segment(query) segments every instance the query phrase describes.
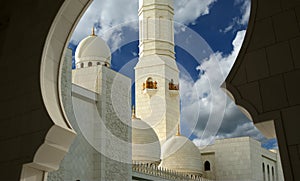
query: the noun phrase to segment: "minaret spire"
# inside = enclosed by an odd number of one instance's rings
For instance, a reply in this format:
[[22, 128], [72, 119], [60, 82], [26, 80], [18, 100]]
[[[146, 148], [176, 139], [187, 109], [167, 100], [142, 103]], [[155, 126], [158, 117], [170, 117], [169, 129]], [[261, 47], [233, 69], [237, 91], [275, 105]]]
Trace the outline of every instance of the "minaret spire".
[[132, 109], [132, 119], [136, 119], [135, 108], [133, 104]]
[[91, 36], [96, 36], [95, 33], [95, 27], [94, 24], [92, 28], [92, 32]]
[[180, 130], [180, 122], [177, 127], [177, 131], [176, 136], [180, 136], [181, 135]]

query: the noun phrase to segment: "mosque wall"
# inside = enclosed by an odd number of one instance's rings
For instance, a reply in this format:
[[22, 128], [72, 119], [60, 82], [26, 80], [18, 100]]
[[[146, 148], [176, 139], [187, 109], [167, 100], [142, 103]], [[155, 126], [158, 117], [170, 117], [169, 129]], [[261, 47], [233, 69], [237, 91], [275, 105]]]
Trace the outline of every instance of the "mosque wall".
[[[261, 176], [263, 175], [262, 170], [262, 164], [263, 154], [267, 156], [265, 157], [271, 157], [273, 160], [275, 154], [271, 153], [270, 151], [264, 149], [261, 147], [261, 143], [257, 141], [250, 138], [249, 141], [250, 151], [251, 167], [251, 171], [252, 179], [255, 180], [262, 180], [263, 177]], [[276, 156], [275, 155], [275, 160], [276, 160]], [[266, 151], [264, 152], [263, 152], [264, 150]]]
[[101, 149], [105, 156], [102, 156], [101, 163], [102, 170], [101, 175], [101, 180], [131, 180], [132, 171], [131, 162], [132, 164], [131, 139], [131, 79], [110, 69], [110, 68], [104, 66], [100, 66], [99, 78], [100, 77], [98, 84], [100, 88], [96, 104], [97, 110], [103, 123], [100, 137], [95, 137], [101, 144]]
[[[216, 178], [215, 171], [216, 173], [215, 156], [215, 151], [213, 151], [213, 146], [212, 144], [208, 150], [210, 151], [201, 151], [201, 155], [202, 161], [204, 165], [203, 173], [203, 177], [211, 180], [215, 180]], [[205, 162], [207, 162], [206, 164], [209, 164], [209, 169], [205, 167]]]
[[[262, 159], [261, 161], [265, 167], [265, 171], [263, 174], [264, 177], [265, 175], [266, 180], [274, 181], [282, 181], [284, 180], [282, 167], [280, 157], [278, 150], [271, 150], [271, 152], [265, 149], [261, 148], [261, 155]], [[268, 168], [269, 166], [269, 170]]]
[[[67, 115], [74, 130], [76, 131], [77, 135], [70, 148], [68, 153], [61, 162], [59, 170], [52, 172], [48, 173], [48, 181], [62, 181], [60, 180], [69, 181], [82, 180], [93, 181], [100, 180], [99, 177], [100, 174], [96, 174], [95, 166], [96, 166], [98, 161], [100, 164], [100, 153], [95, 150], [87, 141], [83, 135], [77, 123], [73, 109], [73, 105], [76, 107], [78, 104], [82, 104], [88, 111], [97, 111], [92, 109], [92, 103], [87, 101], [83, 99], [84, 95], [81, 96], [81, 98], [78, 96], [73, 96], [73, 103], [72, 102], [72, 97], [71, 93], [72, 89], [72, 78], [71, 80], [72, 72], [71, 68], [72, 66], [72, 53], [70, 49], [67, 49], [66, 55], [63, 63], [62, 70], [61, 86], [62, 92], [62, 100], [65, 111]], [[81, 111], [85, 112], [87, 111], [84, 111], [81, 108]], [[74, 103], [77, 103], [76, 106]]]
[[[126, 163], [122, 163], [111, 158], [118, 157], [127, 158], [131, 161], [131, 150], [125, 146], [112, 143], [113, 139], [109, 136], [109, 132], [113, 133], [117, 138], [121, 138], [127, 143], [130, 138], [131, 141], [131, 133], [127, 126], [130, 115], [130, 95], [127, 93], [130, 88], [130, 80], [124, 76], [117, 73], [107, 67], [99, 66], [73, 70], [74, 75], [73, 79], [82, 86], [72, 85], [71, 76], [71, 66], [72, 56], [69, 49], [65, 60], [62, 72], [61, 86], [63, 91], [62, 98], [63, 104], [72, 126], [76, 130], [77, 136], [70, 148], [69, 152], [61, 162], [59, 170], [49, 173], [48, 178], [49, 181], [73, 181], [77, 180], [86, 181], [113, 180], [130, 180], [131, 176], [131, 166]], [[116, 97], [115, 104], [122, 105], [119, 107], [113, 107], [112, 92], [114, 97]], [[117, 86], [115, 90], [113, 87], [115, 82]], [[127, 120], [125, 124], [120, 122]], [[105, 152], [111, 152], [110, 156]], [[95, 93], [96, 89], [100, 94]], [[107, 128], [110, 131], [106, 132]]]
[[276, 166], [278, 171], [277, 174], [277, 180], [279, 181], [283, 180], [282, 181], [284, 180], [284, 175], [282, 165], [281, 158], [279, 153], [277, 153], [277, 165]]
[[261, 176], [262, 179], [260, 180], [266, 180], [273, 181], [277, 180], [277, 171], [275, 171], [276, 167], [276, 160], [273, 160], [268, 157], [267, 157], [264, 155], [262, 155], [261, 166], [261, 171], [258, 173], [262, 173]]
[[250, 164], [251, 166], [250, 155], [250, 146], [248, 142], [244, 140], [246, 138], [239, 138], [235, 139], [229, 140], [226, 139], [221, 141], [217, 140], [216, 139], [215, 145], [215, 149], [217, 150], [215, 155], [216, 173], [216, 179], [225, 180], [236, 180], [240, 181], [247, 180], [252, 177], [251, 176], [251, 170]]
[[82, 87], [94, 92], [99, 93], [99, 88], [97, 83], [98, 77], [98, 73], [99, 71], [98, 66], [92, 66], [94, 67], [89, 67], [76, 69], [72, 71], [73, 76], [72, 77], [72, 82], [81, 86]]
[[[204, 171], [204, 174], [208, 179], [245, 181], [251, 180], [252, 181], [263, 181], [264, 176], [265, 174], [265, 181], [283, 181], [283, 173], [281, 168], [281, 164], [277, 153], [272, 152], [261, 147], [260, 142], [248, 137], [242, 137], [238, 138], [232, 138], [226, 139], [216, 140], [215, 144], [207, 146], [207, 147], [200, 149], [203, 162], [205, 165], [205, 161], [210, 161], [211, 171]], [[263, 171], [263, 162], [266, 168]], [[267, 167], [269, 167], [269, 175], [268, 171]], [[272, 167], [274, 171], [272, 173]]]

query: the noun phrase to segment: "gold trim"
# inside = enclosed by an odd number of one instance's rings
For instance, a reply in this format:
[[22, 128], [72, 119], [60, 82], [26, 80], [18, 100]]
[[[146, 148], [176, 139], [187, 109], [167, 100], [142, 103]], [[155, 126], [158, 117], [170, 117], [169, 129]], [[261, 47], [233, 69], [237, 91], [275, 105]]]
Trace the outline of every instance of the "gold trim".
[[95, 33], [95, 27], [94, 24], [92, 28], [92, 32], [91, 36], [96, 36]]
[[179, 122], [177, 129], [176, 137], [177, 136], [181, 136], [180, 129], [180, 124]]
[[136, 119], [135, 108], [133, 104], [132, 109], [132, 119]]

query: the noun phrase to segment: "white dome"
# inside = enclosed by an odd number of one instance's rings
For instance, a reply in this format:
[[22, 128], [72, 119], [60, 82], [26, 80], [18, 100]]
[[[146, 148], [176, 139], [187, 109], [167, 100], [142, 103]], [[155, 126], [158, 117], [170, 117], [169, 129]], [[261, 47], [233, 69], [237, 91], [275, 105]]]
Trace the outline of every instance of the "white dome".
[[75, 55], [75, 59], [76, 65], [80, 63], [89, 62], [95, 62], [111, 64], [111, 53], [109, 48], [105, 41], [99, 37], [95, 35], [90, 35], [82, 40], [79, 44], [76, 50]]
[[192, 174], [197, 175], [202, 175], [203, 169], [200, 150], [194, 145], [194, 143], [187, 138], [183, 136], [177, 136], [177, 135], [172, 137], [165, 142], [162, 147], [162, 161], [160, 165], [160, 167], [161, 167], [173, 170], [184, 173]]
[[145, 122], [140, 119], [136, 118], [134, 118], [132, 122], [132, 158], [133, 162], [144, 163], [154, 163], [159, 164], [160, 161], [161, 151], [160, 143], [158, 137], [152, 127]]

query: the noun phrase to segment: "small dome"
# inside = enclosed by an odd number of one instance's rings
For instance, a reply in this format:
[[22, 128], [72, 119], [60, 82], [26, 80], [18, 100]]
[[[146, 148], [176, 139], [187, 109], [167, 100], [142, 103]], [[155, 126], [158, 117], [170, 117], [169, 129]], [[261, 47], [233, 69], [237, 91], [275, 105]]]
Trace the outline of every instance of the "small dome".
[[133, 118], [132, 125], [132, 160], [133, 162], [142, 163], [153, 163], [158, 165], [160, 162], [161, 150], [160, 143], [158, 137], [152, 127], [145, 122], [140, 119], [136, 118]]
[[165, 142], [162, 147], [162, 161], [160, 165], [160, 167], [161, 167], [177, 171], [182, 173], [186, 173], [196, 175], [202, 175], [203, 168], [201, 159], [201, 155], [200, 151], [194, 144], [194, 143], [184, 136], [177, 135], [172, 137]]
[[111, 53], [109, 48], [105, 41], [101, 38], [93, 34], [83, 39], [79, 44], [77, 48], [75, 53], [75, 57], [76, 67], [87, 67], [85, 66], [78, 66], [79, 64], [86, 65], [91, 61], [92, 65], [97, 65], [101, 64], [109, 66], [111, 63]]

